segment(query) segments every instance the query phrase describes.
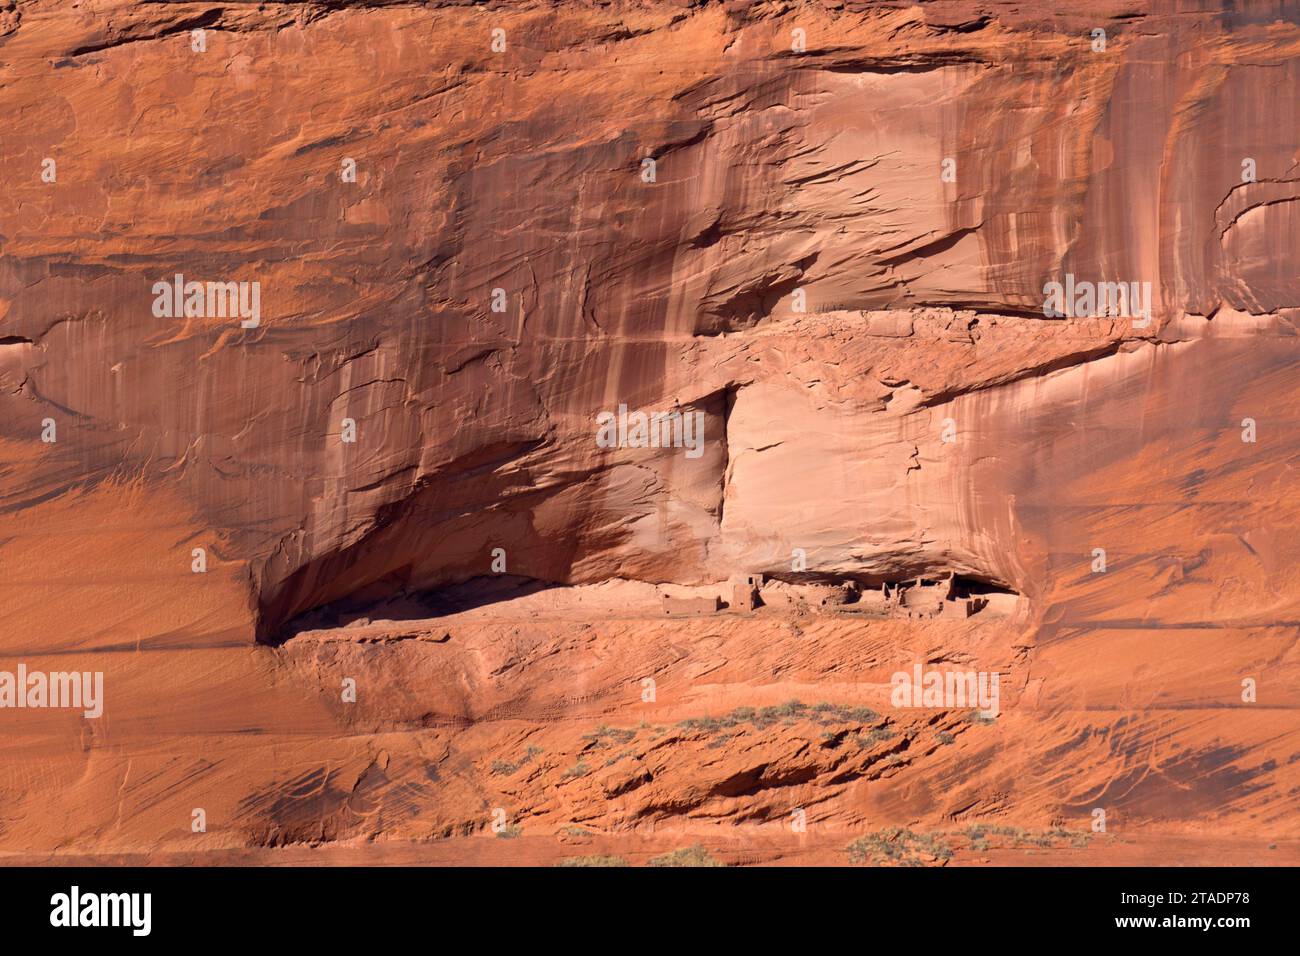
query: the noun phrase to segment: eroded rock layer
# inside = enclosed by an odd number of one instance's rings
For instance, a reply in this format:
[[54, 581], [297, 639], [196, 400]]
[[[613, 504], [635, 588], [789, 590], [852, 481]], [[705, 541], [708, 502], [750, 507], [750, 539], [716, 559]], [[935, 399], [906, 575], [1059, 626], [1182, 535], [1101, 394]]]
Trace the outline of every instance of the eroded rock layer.
[[[10, 853], [213, 858], [302, 842], [333, 853], [347, 840], [419, 840], [439, 860], [558, 859], [571, 841], [632, 857], [701, 840], [734, 862], [841, 862], [847, 841], [885, 824], [951, 834], [970, 826], [1093, 832], [1094, 809], [1108, 810], [1106, 839], [1040, 838], [1042, 850], [1142, 860], [1172, 839], [1186, 861], [1207, 862], [1245, 839], [1297, 860], [1299, 540], [1292, 482], [1299, 457], [1300, 4], [965, 3], [133, 3], [16, 2], [0, 13], [0, 106], [7, 117], [0, 225], [0, 667], [104, 672], [104, 714], [1, 708], [0, 849]], [[891, 586], [940, 574], [1015, 600], [965, 621], [907, 619], [796, 605], [667, 622], [650, 586], [708, 588], [738, 578]], [[1000, 673], [1003, 712], [991, 722], [954, 708], [891, 709], [891, 676], [916, 664]], [[961, 862], [1022, 850], [975, 836], [952, 844]], [[637, 414], [658, 412], [671, 439], [638, 441]], [[494, 840], [497, 808], [523, 840]]]

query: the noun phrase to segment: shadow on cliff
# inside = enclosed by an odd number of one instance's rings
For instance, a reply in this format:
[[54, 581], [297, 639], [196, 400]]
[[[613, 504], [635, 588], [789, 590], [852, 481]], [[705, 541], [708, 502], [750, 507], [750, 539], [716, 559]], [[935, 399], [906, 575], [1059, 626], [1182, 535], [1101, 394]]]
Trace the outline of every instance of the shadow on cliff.
[[363, 626], [377, 620], [392, 621], [425, 620], [468, 611], [491, 604], [518, 599], [557, 587], [552, 583], [515, 575], [495, 575], [474, 578], [463, 583], [433, 590], [402, 590], [377, 600], [355, 595], [321, 606], [294, 618], [262, 638], [262, 642], [277, 646], [304, 632]]

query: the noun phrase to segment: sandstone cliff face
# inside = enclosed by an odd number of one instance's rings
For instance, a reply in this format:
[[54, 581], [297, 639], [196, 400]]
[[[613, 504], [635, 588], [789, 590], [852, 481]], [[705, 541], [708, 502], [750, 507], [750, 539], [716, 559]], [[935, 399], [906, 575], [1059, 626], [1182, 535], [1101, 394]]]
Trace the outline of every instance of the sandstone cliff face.
[[[892, 3], [84, 4], [31, 0], [0, 12], [0, 107], [12, 120], [0, 151], [0, 547], [8, 658], [106, 671], [106, 717], [0, 710], [11, 727], [0, 842], [7, 851], [174, 852], [384, 836], [425, 839], [480, 832], [497, 806], [550, 832], [781, 822], [800, 805], [837, 839], [866, 824], [945, 825], [995, 814], [1022, 825], [1085, 825], [1098, 802], [1148, 827], [1295, 840], [1296, 778], [1297, 465], [1300, 5], [1102, 3], [1062, 14], [1048, 4]], [[632, 598], [599, 597], [584, 614], [500, 600], [495, 575], [552, 585], [711, 584], [739, 574], [881, 583], [937, 572], [1023, 596], [1013, 616], [948, 625], [820, 618], [811, 636], [759, 616], [706, 625], [642, 621]], [[999, 670], [1015, 703], [995, 729], [934, 713], [873, 723], [854, 708], [886, 713], [890, 672], [918, 660]], [[602, 447], [598, 422], [621, 409], [703, 415], [700, 448]], [[258, 319], [156, 304], [177, 274], [192, 282], [259, 283]], [[1121, 315], [1043, 314], [1051, 283], [1136, 283]], [[709, 736], [690, 720], [794, 699], [848, 709], [840, 723], [794, 711]], [[427, 623], [446, 588], [465, 585], [484, 610]], [[593, 735], [614, 747], [613, 777], [575, 774]], [[381, 602], [373, 627], [328, 628]], [[221, 822], [204, 835], [188, 830], [192, 807]], [[341, 680], [362, 688], [352, 709], [338, 703]], [[649, 712], [638, 688], [648, 676], [661, 686]], [[1259, 703], [1241, 703], [1242, 679], [1259, 683]]]

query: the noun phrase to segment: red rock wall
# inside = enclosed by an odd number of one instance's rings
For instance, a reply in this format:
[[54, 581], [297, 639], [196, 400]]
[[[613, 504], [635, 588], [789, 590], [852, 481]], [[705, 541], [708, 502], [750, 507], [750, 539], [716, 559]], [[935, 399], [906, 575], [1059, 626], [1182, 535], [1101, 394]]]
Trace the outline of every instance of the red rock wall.
[[[0, 554], [11, 652], [278, 643], [289, 621], [326, 603], [442, 587], [487, 575], [499, 546], [513, 575], [566, 585], [629, 579], [697, 585], [741, 573], [786, 573], [800, 548], [811, 572], [883, 580], [948, 569], [1027, 596], [1026, 642], [1149, 639], [1153, 655], [1173, 628], [1295, 635], [1297, 511], [1289, 480], [1297, 466], [1300, 9], [1295, 3], [1223, 4], [872, 3], [158, 4], [19, 1], [0, 14], [0, 165]], [[704, 412], [705, 450], [600, 448], [596, 416], [619, 407]], [[262, 313], [255, 329], [229, 317], [156, 317], [153, 284], [179, 274], [201, 281], [259, 281]], [[1044, 285], [1065, 278], [1151, 284], [1151, 317], [1044, 318]], [[1095, 685], [1046, 685], [1042, 697], [1106, 694]], [[208, 550], [209, 574], [191, 574], [192, 548]], [[1108, 573], [1091, 573], [1094, 548], [1107, 550]]]

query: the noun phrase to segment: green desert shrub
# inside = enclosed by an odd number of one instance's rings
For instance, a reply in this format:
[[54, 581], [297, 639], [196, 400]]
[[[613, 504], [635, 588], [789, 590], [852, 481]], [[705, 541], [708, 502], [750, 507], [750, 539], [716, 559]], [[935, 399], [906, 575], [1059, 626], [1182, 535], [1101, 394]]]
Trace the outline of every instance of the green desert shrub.
[[710, 854], [708, 850], [701, 845], [697, 844], [691, 847], [678, 849], [652, 859], [648, 861], [648, 865], [655, 867], [719, 867], [725, 865]]

